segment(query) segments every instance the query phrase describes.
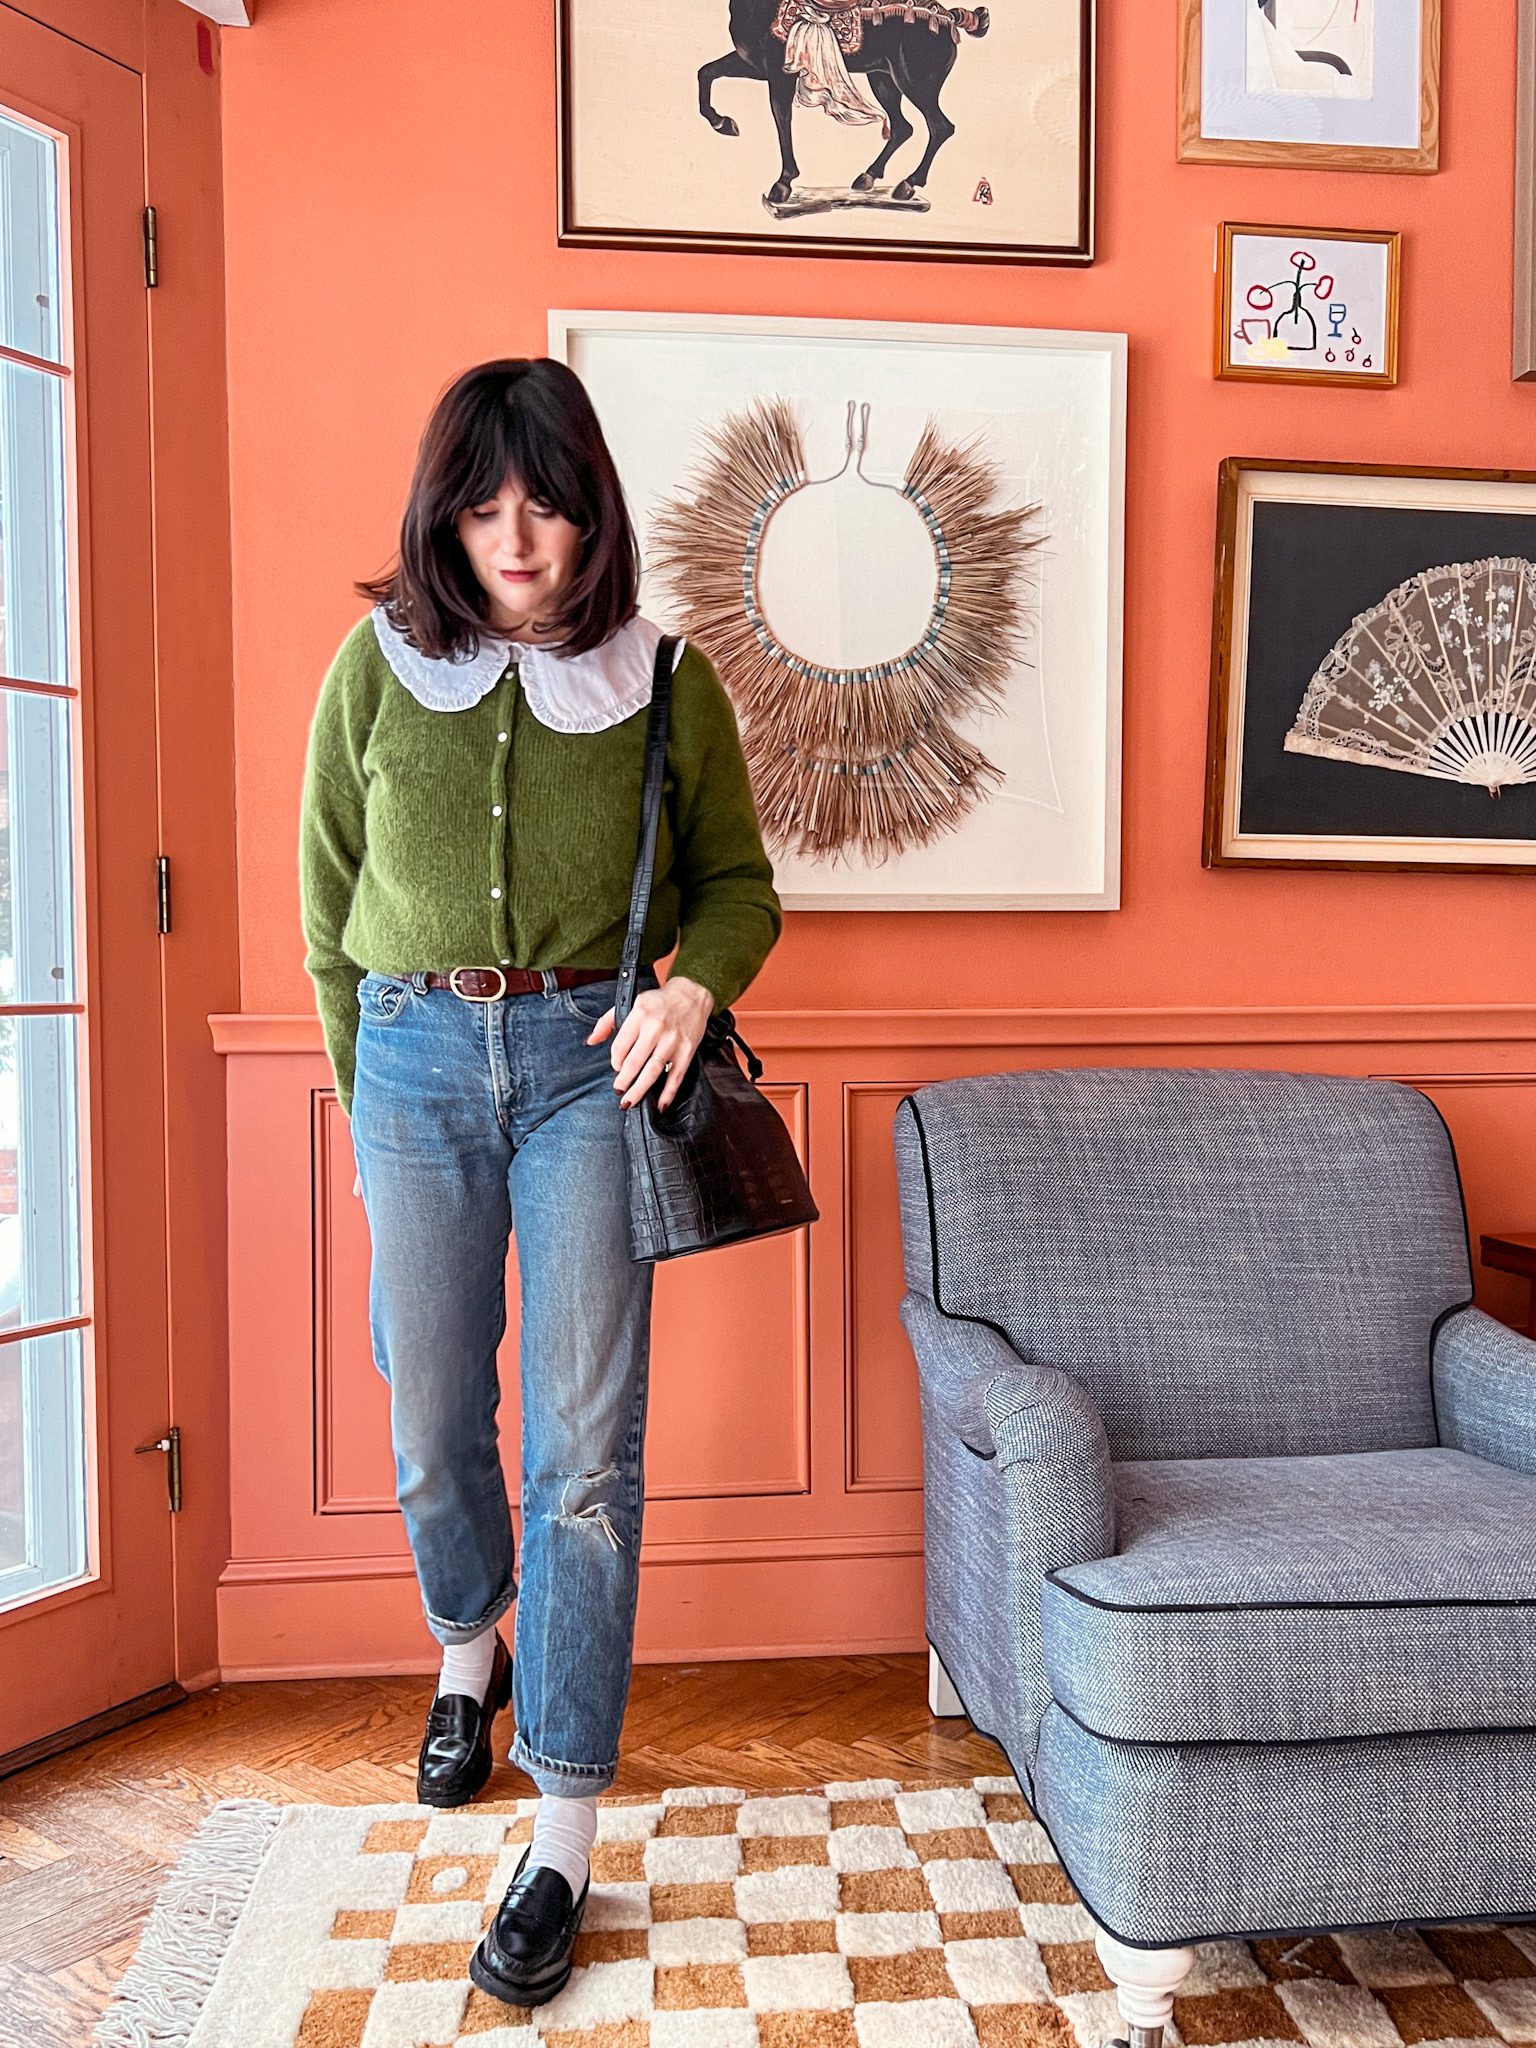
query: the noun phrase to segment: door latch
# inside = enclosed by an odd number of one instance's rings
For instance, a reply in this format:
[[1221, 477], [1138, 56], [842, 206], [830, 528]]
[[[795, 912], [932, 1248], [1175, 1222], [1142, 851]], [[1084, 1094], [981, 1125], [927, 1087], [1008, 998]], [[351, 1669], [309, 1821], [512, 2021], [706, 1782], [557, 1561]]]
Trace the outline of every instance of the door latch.
[[169, 1505], [172, 1513], [179, 1513], [182, 1507], [182, 1478], [181, 1433], [178, 1425], [171, 1425], [165, 1435], [151, 1443], [136, 1447], [136, 1455], [158, 1452], [168, 1453], [167, 1472]]

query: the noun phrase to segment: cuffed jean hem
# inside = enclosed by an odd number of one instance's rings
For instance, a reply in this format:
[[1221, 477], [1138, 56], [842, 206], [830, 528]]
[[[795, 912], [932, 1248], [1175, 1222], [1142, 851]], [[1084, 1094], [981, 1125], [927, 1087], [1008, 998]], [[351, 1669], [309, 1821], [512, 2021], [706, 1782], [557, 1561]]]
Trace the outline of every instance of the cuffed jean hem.
[[517, 1596], [517, 1587], [513, 1586], [487, 1609], [483, 1616], [473, 1623], [463, 1624], [447, 1621], [433, 1615], [424, 1607], [425, 1616], [431, 1633], [441, 1645], [466, 1643], [477, 1639], [493, 1627], [512, 1606]]
[[610, 1765], [567, 1764], [539, 1757], [525, 1746], [519, 1733], [515, 1737], [507, 1759], [534, 1781], [540, 1793], [558, 1797], [587, 1797], [600, 1794], [611, 1787], [617, 1774], [617, 1759]]

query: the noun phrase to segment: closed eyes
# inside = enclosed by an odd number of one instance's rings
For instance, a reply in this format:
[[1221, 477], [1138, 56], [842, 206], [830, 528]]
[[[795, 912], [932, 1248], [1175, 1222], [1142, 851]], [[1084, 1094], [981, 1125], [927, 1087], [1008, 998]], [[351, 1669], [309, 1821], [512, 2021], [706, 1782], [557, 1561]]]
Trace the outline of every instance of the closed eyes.
[[[556, 508], [541, 501], [528, 501], [527, 510], [534, 516], [541, 519], [547, 519], [559, 516]], [[487, 506], [471, 508], [471, 515], [474, 519], [482, 521], [496, 517], [499, 507], [494, 503]]]

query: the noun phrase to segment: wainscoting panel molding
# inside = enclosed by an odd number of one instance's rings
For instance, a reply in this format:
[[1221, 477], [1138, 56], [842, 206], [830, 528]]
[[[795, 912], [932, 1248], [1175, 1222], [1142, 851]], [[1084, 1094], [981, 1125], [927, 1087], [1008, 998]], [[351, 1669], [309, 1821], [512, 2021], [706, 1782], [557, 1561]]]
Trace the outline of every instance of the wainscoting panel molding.
[[[890, 1127], [907, 1091], [953, 1075], [1050, 1066], [1235, 1066], [1380, 1075], [1421, 1089], [1440, 1106], [1458, 1146], [1475, 1256], [1481, 1232], [1536, 1228], [1528, 1162], [1536, 1155], [1536, 1007], [1498, 1006], [754, 1013], [743, 1028], [768, 1065], [768, 1086], [806, 1158], [823, 1216], [810, 1231], [673, 1263], [657, 1273], [646, 1518], [636, 1653], [648, 1660], [887, 1651], [922, 1645], [921, 1464], [914, 1364], [896, 1313], [903, 1287]], [[225, 1677], [428, 1669], [436, 1664], [393, 1495], [387, 1389], [373, 1365], [367, 1313], [368, 1241], [349, 1143], [313, 1017], [211, 1017], [215, 1048], [228, 1057], [232, 1552], [220, 1586], [220, 1658]], [[503, 1456], [516, 1517], [518, 1425], [515, 1253], [509, 1264], [509, 1331], [501, 1351]], [[1522, 1283], [1477, 1267], [1478, 1301], [1523, 1326]]]

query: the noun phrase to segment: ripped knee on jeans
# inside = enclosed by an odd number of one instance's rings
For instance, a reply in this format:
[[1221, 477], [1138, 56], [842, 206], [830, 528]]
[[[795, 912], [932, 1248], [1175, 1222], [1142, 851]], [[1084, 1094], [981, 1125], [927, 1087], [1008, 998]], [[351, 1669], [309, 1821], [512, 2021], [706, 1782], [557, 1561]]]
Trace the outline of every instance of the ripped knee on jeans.
[[[559, 1508], [554, 1518], [558, 1524], [570, 1526], [585, 1526], [601, 1531], [616, 1552], [625, 1546], [613, 1523], [611, 1500], [603, 1496], [619, 1477], [617, 1466], [611, 1465], [566, 1477]], [[599, 1498], [590, 1498], [596, 1492]]]

